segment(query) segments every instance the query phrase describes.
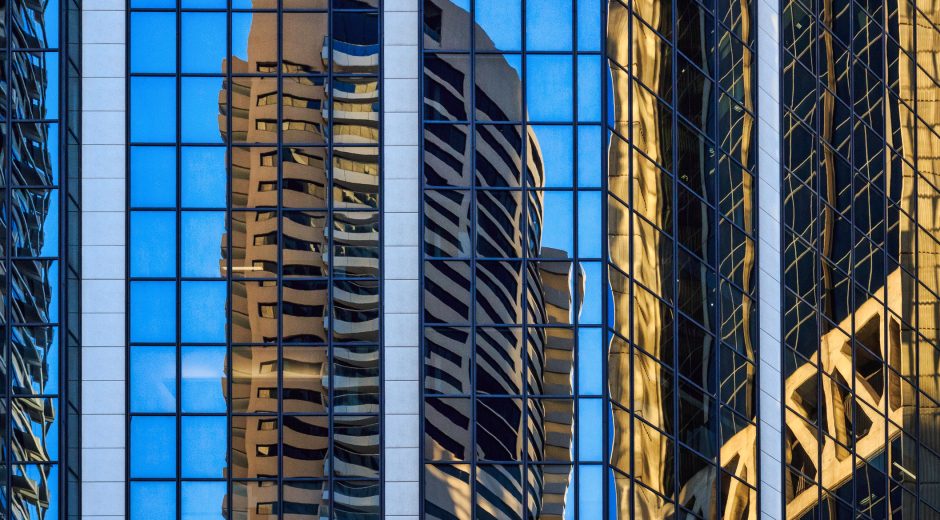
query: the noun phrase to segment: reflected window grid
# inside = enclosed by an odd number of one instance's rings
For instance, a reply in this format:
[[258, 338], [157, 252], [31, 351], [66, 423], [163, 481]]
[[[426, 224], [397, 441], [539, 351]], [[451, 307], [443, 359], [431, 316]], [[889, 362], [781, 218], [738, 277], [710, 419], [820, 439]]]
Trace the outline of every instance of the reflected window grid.
[[[423, 8], [424, 220], [424, 514], [434, 517], [497, 514], [507, 518], [554, 513], [566, 517], [660, 517], [684, 508], [707, 517], [724, 508], [756, 509], [755, 345], [751, 323], [754, 310], [753, 123], [751, 6], [722, 6], [727, 12], [710, 15], [717, 6], [687, 3], [688, 12], [655, 24], [640, 17], [655, 15], [654, 3], [638, 4], [635, 17], [620, 2], [554, 2], [503, 2], [498, 10], [478, 0], [471, 16], [466, 1], [430, 0]], [[606, 42], [581, 39], [609, 8]], [[642, 431], [661, 446], [656, 460], [635, 443]], [[553, 346], [566, 344], [571, 356], [566, 365], [543, 337], [570, 332], [568, 338], [551, 337]], [[573, 413], [561, 422], [545, 411], [554, 400]], [[611, 73], [594, 79], [602, 76], [597, 51], [605, 44]], [[592, 365], [590, 336], [597, 332], [599, 361]], [[632, 68], [618, 63], [641, 46], [652, 54], [633, 53]], [[728, 487], [720, 495], [714, 479], [718, 474]], [[659, 338], [666, 349], [658, 354], [651, 338]], [[547, 17], [560, 26], [547, 31]], [[631, 324], [640, 313], [647, 322]]]
[[786, 517], [811, 518], [838, 515], [878, 518], [930, 517], [940, 515], [940, 502], [927, 484], [940, 451], [933, 434], [937, 404], [935, 327], [938, 289], [935, 280], [937, 178], [933, 162], [939, 142], [934, 131], [933, 96], [940, 74], [928, 56], [935, 56], [936, 14], [928, 7], [906, 2], [854, 3], [823, 7], [795, 0], [783, 3], [783, 160], [784, 274], [785, 390]]
[[0, 516], [19, 519], [35, 519], [73, 512], [59, 498], [76, 489], [81, 468], [63, 463], [62, 450], [75, 449], [77, 439], [67, 431], [79, 412], [78, 396], [64, 390], [64, 375], [74, 379], [76, 367], [63, 365], [79, 345], [78, 322], [60, 311], [68, 299], [65, 287], [75, 287], [80, 278], [79, 259], [65, 256], [65, 247], [74, 245], [76, 237], [65, 229], [63, 216], [79, 212], [77, 182], [59, 183], [64, 171], [68, 180], [77, 178], [77, 166], [66, 158], [66, 151], [76, 149], [80, 132], [77, 118], [61, 116], [60, 106], [68, 106], [65, 85], [74, 85], [80, 75], [75, 53], [60, 53], [60, 38], [70, 42], [67, 19], [80, 14], [73, 3], [53, 1], [38, 3], [14, 2], [2, 11], [4, 27], [9, 28], [1, 45], [4, 96], [0, 104], [4, 121], [0, 159], [3, 165], [0, 226], [3, 230], [2, 249], [3, 295], [4, 390], [2, 402], [5, 420], [2, 433], [3, 485]]
[[379, 36], [377, 0], [236, 0], [228, 6], [145, 0], [133, 0], [128, 16], [130, 27], [129, 256], [129, 437], [130, 441], [129, 510], [131, 518], [174, 517], [278, 516], [379, 518], [379, 255]]

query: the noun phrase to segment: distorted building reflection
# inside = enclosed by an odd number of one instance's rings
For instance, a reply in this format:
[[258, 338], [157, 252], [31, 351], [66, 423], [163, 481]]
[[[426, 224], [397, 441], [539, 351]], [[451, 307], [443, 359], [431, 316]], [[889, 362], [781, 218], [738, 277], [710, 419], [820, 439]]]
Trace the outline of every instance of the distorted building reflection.
[[[247, 44], [247, 61], [234, 56], [230, 64], [233, 77], [219, 95], [221, 132], [231, 142], [232, 214], [230, 233], [222, 238], [222, 275], [231, 265], [231, 382], [222, 381], [232, 413], [230, 476], [234, 480], [228, 518], [371, 518], [379, 512], [379, 353], [379, 257], [378, 86], [379, 58], [377, 13], [336, 11], [283, 16], [253, 15]], [[376, 8], [379, 0], [367, 0], [348, 7]]]
[[614, 470], [617, 518], [757, 518], [756, 408], [756, 350], [753, 291], [755, 265], [753, 171], [755, 161], [752, 34], [749, 5], [723, 5], [715, 11], [725, 25], [714, 28], [712, 16], [701, 5], [681, 2], [675, 15], [659, 1], [634, 2], [632, 11], [618, 1], [609, 1], [607, 43], [611, 85], [608, 172], [608, 238], [611, 305], [608, 386], [613, 409], [610, 463]]
[[[435, 326], [425, 329], [424, 389], [425, 395], [425, 459], [424, 510], [427, 518], [564, 518], [572, 506], [566, 502], [570, 489], [574, 423], [573, 376], [575, 338], [572, 318], [578, 311], [575, 295], [585, 276], [568, 251], [542, 246], [543, 223], [546, 210], [543, 195], [546, 171], [537, 133], [517, 123], [501, 124], [429, 124], [424, 126], [424, 174], [427, 185], [458, 188], [425, 191], [424, 238], [425, 257], [443, 259], [424, 262], [424, 323]], [[522, 119], [520, 70], [513, 56], [438, 54], [425, 57], [425, 112], [440, 121], [517, 121]], [[449, 0], [432, 0], [426, 3], [425, 45], [429, 48], [449, 50], [470, 39], [471, 23], [468, 12]], [[484, 28], [473, 23], [477, 51], [495, 50]], [[477, 58], [475, 77], [469, 64]], [[475, 255], [479, 260], [457, 259]]]
[[[0, 155], [4, 165], [2, 211], [2, 229], [7, 241], [3, 251], [3, 276], [4, 342], [9, 350], [5, 359], [0, 360], [5, 380], [4, 421], [3, 491], [0, 502], [13, 519], [43, 519], [51, 511], [57, 512], [59, 442], [58, 394], [59, 390], [59, 339], [57, 323], [60, 285], [58, 277], [59, 236], [58, 232], [59, 198], [56, 187], [58, 167], [56, 110], [58, 103], [58, 55], [42, 51], [56, 45], [58, 34], [47, 34], [46, 17], [60, 17], [57, 9], [47, 10], [46, 2], [15, 2], [0, 10], [6, 17], [3, 31], [5, 73], [0, 83], [3, 134]], [[11, 52], [9, 48], [34, 49], [26, 52]]]
[[[935, 93], [940, 72], [935, 64], [938, 6], [889, 1], [866, 7], [840, 7], [824, 2], [815, 13], [796, 1], [784, 5], [785, 158], [786, 274], [785, 324], [787, 353], [786, 378], [786, 514], [789, 519], [849, 515], [876, 518], [940, 517], [936, 468], [940, 460], [937, 438], [938, 391], [936, 255], [938, 251], [936, 158], [940, 155]], [[815, 74], [814, 46], [825, 45], [832, 68], [828, 74]], [[817, 30], [816, 16], [832, 24], [832, 31]]]

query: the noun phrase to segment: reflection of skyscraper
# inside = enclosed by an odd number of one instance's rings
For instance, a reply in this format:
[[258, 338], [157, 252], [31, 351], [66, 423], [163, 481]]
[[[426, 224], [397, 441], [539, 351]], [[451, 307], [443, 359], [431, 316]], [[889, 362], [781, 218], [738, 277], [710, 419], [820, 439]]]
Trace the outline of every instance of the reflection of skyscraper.
[[[324, 479], [377, 477], [378, 465], [378, 337], [378, 214], [372, 210], [378, 205], [378, 54], [376, 29], [357, 23], [357, 14], [338, 12], [284, 15], [279, 51], [277, 17], [255, 13], [250, 26], [246, 61], [233, 57], [231, 89], [220, 92], [220, 129], [232, 143], [232, 229], [222, 242], [227, 259], [222, 261], [223, 275], [230, 264], [233, 278], [231, 301], [231, 392], [228, 396], [233, 411], [231, 473], [233, 479], [286, 479], [281, 489], [267, 481], [235, 483], [230, 518], [266, 518], [277, 513], [279, 499], [285, 513], [302, 514], [306, 518], [369, 514], [378, 509], [377, 481], [332, 482]], [[327, 34], [331, 16], [333, 40]], [[374, 2], [363, 2], [361, 7], [376, 7]]]
[[[60, 65], [57, 54], [43, 52], [49, 47], [55, 47], [60, 35], [46, 33], [56, 26], [60, 11], [47, 7], [45, 2], [15, 2], [0, 10], [6, 17], [2, 28], [5, 71], [0, 86], [0, 109], [4, 113], [0, 155], [4, 190], [0, 199], [3, 234], [2, 292], [5, 356], [0, 361], [4, 375], [4, 427], [2, 486], [0, 517], [42, 519], [51, 511], [65, 510], [58, 505], [59, 428], [62, 421], [57, 415], [59, 399], [59, 334], [56, 327], [60, 287], [56, 257], [60, 255], [58, 220], [60, 202], [56, 174], [59, 169], [57, 111], [59, 86], [56, 82]], [[32, 49], [27, 52], [11, 52], [11, 49]], [[61, 330], [69, 323], [63, 318]]]
[[[536, 519], [563, 518], [571, 467], [541, 462], [571, 463], [573, 416], [572, 389], [574, 333], [570, 327], [574, 309], [571, 252], [542, 247], [543, 188], [546, 173], [536, 133], [531, 128], [523, 135], [521, 124], [426, 125], [424, 178], [429, 185], [480, 189], [427, 191], [425, 195], [424, 247], [426, 256], [447, 258], [478, 257], [474, 260], [434, 260], [425, 263], [425, 323], [439, 325], [425, 331], [425, 458], [430, 461], [466, 463], [427, 467], [424, 508], [429, 518], [464, 518], [476, 514], [501, 518], [520, 518], [523, 510]], [[521, 119], [521, 74], [504, 55], [478, 56], [474, 78], [466, 55], [439, 54], [425, 60], [425, 111], [441, 121], [463, 121], [472, 116], [481, 121], [513, 121]], [[434, 12], [424, 30], [426, 45], [446, 50], [471, 37], [469, 14], [448, 0], [433, 0], [425, 8]], [[474, 26], [478, 50], [494, 50], [483, 28]], [[493, 460], [510, 464], [486, 464]]]
[[[750, 20], [748, 10], [728, 3], [719, 14], [725, 26], [712, 27], [712, 17], [696, 4], [682, 4], [675, 16], [656, 1], [632, 3], [632, 9], [611, 0], [608, 13], [607, 43], [612, 93], [607, 180], [609, 196], [607, 233], [610, 258], [608, 273], [611, 296], [608, 386], [613, 407], [610, 463], [615, 469], [617, 509], [644, 518], [669, 518], [683, 508], [708, 518], [757, 518], [757, 492], [755, 380], [757, 358], [752, 324], [755, 256], [752, 170], [754, 163], [754, 111]], [[714, 61], [716, 51], [720, 57], [717, 70]]]

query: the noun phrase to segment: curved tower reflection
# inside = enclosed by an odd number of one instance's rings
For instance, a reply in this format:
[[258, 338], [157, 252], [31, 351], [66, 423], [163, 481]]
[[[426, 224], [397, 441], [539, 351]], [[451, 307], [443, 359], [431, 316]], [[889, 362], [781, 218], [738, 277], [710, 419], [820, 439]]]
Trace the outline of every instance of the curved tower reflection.
[[[230, 63], [232, 78], [220, 94], [220, 129], [231, 143], [232, 213], [230, 236], [223, 237], [222, 272], [231, 267], [231, 381], [222, 381], [232, 412], [232, 451], [229, 462], [233, 488], [228, 518], [274, 518], [281, 514], [299, 518], [361, 518], [379, 512], [379, 367], [378, 336], [379, 332], [378, 85], [379, 58], [377, 12], [334, 11], [330, 13], [252, 14], [245, 61], [235, 56]], [[379, 0], [347, 2], [345, 7], [375, 9]], [[255, 0], [254, 7], [272, 7], [276, 3]]]
[[[3, 274], [2, 296], [6, 354], [1, 361], [4, 385], [3, 459], [2, 487], [0, 515], [16, 519], [39, 519], [58, 516], [59, 462], [59, 339], [59, 263], [55, 257], [60, 255], [58, 224], [59, 209], [58, 174], [58, 113], [58, 54], [44, 51], [57, 45], [59, 34], [47, 32], [47, 18], [60, 17], [58, 3], [37, 2], [14, 2], [0, 10], [8, 24], [2, 27], [5, 72], [0, 80], [3, 116], [0, 158], [4, 172], [2, 196], [3, 264], [0, 268]], [[57, 21], [48, 20], [50, 26], [58, 27]], [[14, 53], [9, 49], [32, 49]]]
[[574, 338], [572, 316], [578, 313], [574, 290], [584, 277], [570, 259], [573, 252], [542, 246], [546, 211], [543, 188], [547, 174], [537, 133], [531, 126], [524, 133], [519, 103], [522, 89], [518, 56], [500, 55], [482, 26], [472, 23], [468, 11], [449, 0], [431, 0], [426, 3], [425, 47], [429, 49], [457, 49], [473, 35], [477, 55], [437, 53], [424, 57], [425, 114], [439, 123], [424, 126], [424, 176], [426, 184], [439, 189], [425, 191], [424, 208], [424, 340], [425, 450], [424, 509], [426, 517], [442, 519], [479, 517], [561, 519], [570, 505], [566, 501], [571, 483], [574, 412], [572, 397]]

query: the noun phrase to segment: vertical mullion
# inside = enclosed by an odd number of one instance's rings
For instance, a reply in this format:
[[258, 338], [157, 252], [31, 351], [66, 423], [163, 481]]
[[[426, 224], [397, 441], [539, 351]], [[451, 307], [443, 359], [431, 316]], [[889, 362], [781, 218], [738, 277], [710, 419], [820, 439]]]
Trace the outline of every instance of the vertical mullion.
[[[6, 380], [5, 397], [6, 413], [10, 415], [10, 419], [6, 421], [4, 446], [6, 466], [6, 491], [8, 495], [6, 502], [7, 518], [12, 518], [12, 504], [13, 500], [12, 485], [13, 462], [12, 437], [12, 409], [14, 402], [12, 398], [12, 378], [8, 376]], [[4, 157], [5, 185], [4, 202], [7, 218], [12, 214], [12, 191], [13, 179], [11, 154], [13, 143], [13, 127], [7, 124], [6, 135], [2, 137], [7, 151]], [[9, 231], [6, 235], [3, 263], [4, 271], [8, 274], [3, 281], [7, 295], [12, 294], [11, 268], [12, 264], [11, 257], [12, 237]], [[13, 73], [12, 62], [13, 56], [11, 52], [12, 37], [8, 35], [5, 39], [6, 44], [2, 50], [6, 58], [4, 65], [6, 78], [11, 78]], [[8, 371], [11, 366], [12, 356], [11, 331], [9, 326], [4, 328], [3, 337], [5, 364]], [[12, 323], [12, 306], [10, 302], [6, 301], [3, 309], [6, 324]], [[8, 92], [3, 101], [7, 117], [12, 116], [11, 92]], [[4, 9], [5, 27], [11, 27], [13, 22], [11, 9]], [[12, 227], [12, 222], [8, 222], [7, 227]]]
[[232, 133], [233, 129], [232, 118], [234, 111], [232, 106], [233, 76], [233, 27], [232, 0], [227, 0], [226, 19], [226, 62], [224, 83], [226, 100], [226, 113], [224, 114], [226, 126], [226, 137], [224, 145], [226, 149], [225, 161], [226, 181], [226, 219], [225, 223], [226, 237], [225, 280], [228, 305], [225, 311], [226, 331], [226, 344], [225, 349], [226, 369], [224, 387], [228, 398], [225, 403], [226, 423], [226, 463], [224, 508], [229, 518], [233, 518], [233, 492], [234, 492], [232, 455], [234, 446], [233, 437], [233, 408], [232, 377], [234, 373], [233, 362], [233, 315], [234, 287], [232, 274], [234, 265], [233, 254], [233, 198], [232, 194], [234, 183], [232, 176], [233, 168], [233, 142]]
[[176, 14], [176, 61], [175, 74], [176, 96], [176, 124], [174, 148], [175, 152], [175, 178], [176, 182], [175, 205], [176, 242], [175, 267], [175, 290], [177, 306], [175, 316], [176, 336], [174, 341], [175, 379], [175, 444], [176, 452], [175, 485], [175, 499], [178, 518], [182, 518], [181, 476], [182, 472], [182, 427], [181, 404], [181, 354], [182, 332], [181, 324], [182, 316], [182, 264], [181, 260], [182, 242], [181, 188], [182, 120], [183, 115], [182, 106], [182, 14], [181, 3], [177, 1]]
[[326, 12], [328, 56], [325, 73], [324, 99], [329, 111], [328, 121], [324, 121], [326, 132], [324, 137], [326, 161], [325, 168], [326, 176], [324, 184], [327, 215], [324, 224], [326, 254], [331, 260], [327, 267], [327, 292], [326, 313], [329, 326], [325, 329], [327, 346], [327, 363], [330, 384], [326, 387], [329, 440], [329, 460], [327, 461], [329, 470], [324, 476], [326, 480], [324, 486], [328, 489], [330, 513], [335, 517], [335, 494], [334, 477], [336, 456], [335, 449], [336, 420], [335, 413], [335, 353], [333, 333], [335, 329], [334, 286], [335, 282], [333, 257], [334, 245], [333, 179], [334, 135], [335, 108], [333, 95], [334, 85], [335, 42], [334, 37], [334, 4], [330, 1]]
[[[470, 514], [475, 516], [477, 501], [477, 431], [479, 427], [477, 420], [477, 345], [476, 320], [478, 219], [478, 200], [476, 176], [476, 87], [476, 39], [477, 25], [475, 21], [476, 9], [476, 0], [469, 0], [469, 46], [468, 63], [470, 71], [469, 85], [468, 136], [470, 143], [469, 151], [470, 157], [470, 227], [472, 235], [470, 239], [471, 249], [469, 256], [470, 260], [470, 321], [469, 326], [470, 358], [470, 384], [468, 390], [470, 397], [470, 459], [469, 480], [471, 501], [470, 506]], [[521, 170], [526, 170], [523, 162]], [[522, 35], [523, 41], [525, 36], [523, 29]], [[523, 143], [525, 138], [523, 133]]]
[[276, 416], [275, 423], [277, 427], [277, 473], [274, 483], [276, 487], [275, 514], [280, 517], [283, 509], [284, 478], [283, 474], [284, 444], [284, 422], [283, 418], [284, 384], [283, 312], [284, 280], [283, 271], [284, 227], [283, 194], [283, 152], [284, 132], [283, 128], [284, 68], [283, 52], [285, 17], [282, 0], [277, 0], [276, 25], [276, 87], [277, 97], [275, 98], [277, 114], [275, 154], [276, 162], [275, 170], [277, 191], [276, 225], [277, 247], [276, 300], [277, 304], [276, 321], [276, 336], [275, 355], [277, 371], [276, 376]]
[[[528, 78], [527, 63], [527, 0], [520, 0], [521, 17], [520, 42], [521, 53], [520, 58], [522, 71], [520, 75], [520, 87], [521, 105], [520, 109], [522, 146], [520, 152], [521, 221], [520, 225], [523, 247], [521, 251], [521, 301], [522, 333], [523, 343], [522, 347], [521, 414], [520, 434], [522, 438], [522, 457], [519, 465], [522, 488], [522, 513], [525, 518], [528, 513], [528, 474], [529, 430], [528, 426], [529, 414], [528, 367], [528, 308], [529, 302], [528, 293], [530, 289], [528, 281], [529, 266], [532, 256], [539, 257], [540, 251], [530, 251], [528, 246], [529, 220], [529, 197], [530, 189], [528, 177], [529, 131], [529, 118], [527, 108], [527, 82]], [[473, 171], [473, 182], [476, 183], [476, 167]], [[478, 153], [474, 146], [472, 152], [474, 159]], [[542, 434], [543, 452], [546, 435]], [[474, 13], [473, 26], [477, 26]], [[544, 491], [544, 476], [541, 484]], [[544, 361], [544, 342], [543, 344], [543, 365]], [[474, 127], [474, 140], [477, 131]], [[543, 194], [543, 210], [544, 214], [544, 191]], [[536, 269], [540, 262], [535, 261]], [[476, 89], [475, 81], [472, 89]], [[540, 398], [537, 402], [542, 405]], [[474, 119], [476, 114], [474, 107]]]

